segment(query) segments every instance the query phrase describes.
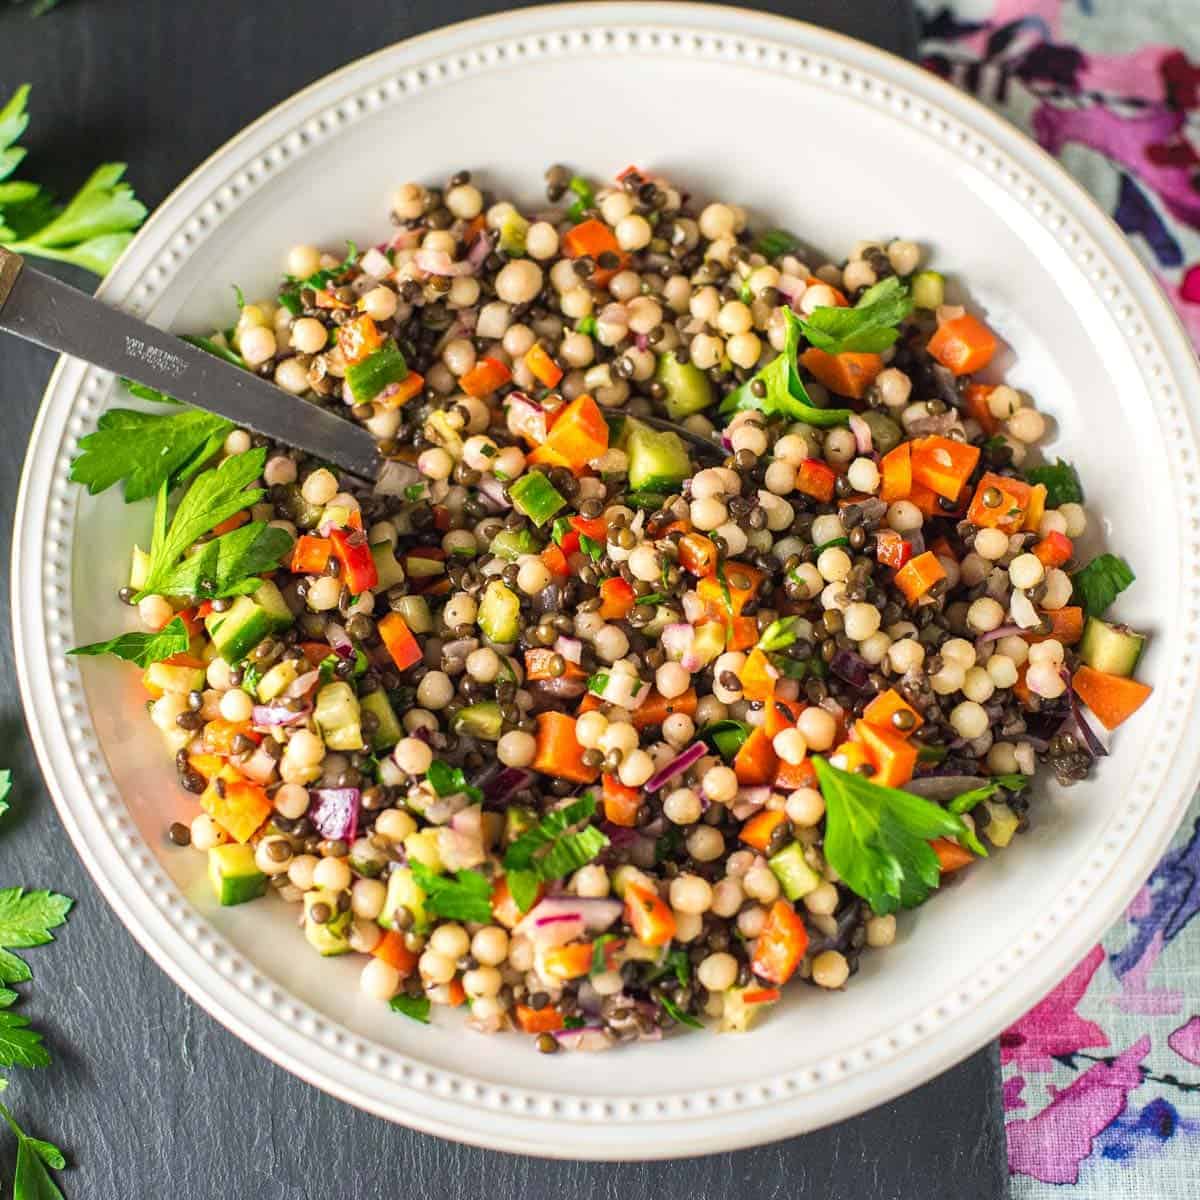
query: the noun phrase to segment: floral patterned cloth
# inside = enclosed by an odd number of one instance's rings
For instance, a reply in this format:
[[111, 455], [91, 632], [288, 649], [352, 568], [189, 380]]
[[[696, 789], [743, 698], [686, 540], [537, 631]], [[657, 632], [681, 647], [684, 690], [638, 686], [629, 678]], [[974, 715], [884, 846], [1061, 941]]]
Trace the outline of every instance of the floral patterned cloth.
[[[1133, 1197], [1166, 1200], [1193, 1196], [1200, 1159], [1200, 919], [1200, 800], [1196, 801], [1174, 845], [1120, 921], [1055, 990], [1001, 1037], [1001, 1052], [1012, 1200], [1046, 1200], [1050, 1197]], [[1194, 342], [1200, 344], [1200, 0], [921, 0], [924, 64], [1014, 120], [1063, 162], [1113, 216], [1168, 293]]]

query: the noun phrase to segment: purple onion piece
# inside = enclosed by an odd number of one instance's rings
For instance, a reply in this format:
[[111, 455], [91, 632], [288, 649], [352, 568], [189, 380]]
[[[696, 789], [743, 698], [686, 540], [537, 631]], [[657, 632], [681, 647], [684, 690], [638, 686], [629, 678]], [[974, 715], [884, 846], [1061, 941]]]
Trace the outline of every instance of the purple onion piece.
[[527, 785], [533, 778], [533, 772], [520, 768], [506, 767], [485, 783], [479, 783], [477, 779], [475, 785], [483, 788], [485, 801], [490, 804], [502, 804]]
[[873, 440], [870, 426], [862, 417], [855, 413], [851, 413], [849, 420], [849, 427], [855, 438], [857, 451], [861, 455], [869, 455], [873, 448]]
[[252, 712], [252, 723], [257, 726], [288, 726], [304, 722], [307, 718], [311, 710], [307, 707], [295, 711], [281, 705], [254, 705]]
[[645, 792], [653, 792], [662, 788], [666, 783], [692, 766], [710, 751], [704, 742], [695, 742], [669, 763], [654, 774], [644, 786]]
[[1070, 675], [1064, 670], [1061, 675], [1067, 682], [1067, 692], [1070, 714], [1057, 732], [1074, 732], [1077, 739], [1093, 758], [1108, 756], [1109, 752], [1093, 729], [1084, 715], [1078, 700], [1070, 683]]
[[858, 654], [848, 649], [842, 649], [836, 653], [830, 663], [830, 670], [857, 690], [864, 690], [869, 682], [870, 668], [866, 661]]
[[353, 659], [355, 655], [354, 646], [344, 628], [335, 622], [331, 621], [326, 624], [326, 636], [333, 650], [341, 659]]
[[311, 791], [313, 802], [309, 810], [309, 818], [319, 833], [326, 839], [352, 842], [356, 834], [361, 795], [358, 788], [321, 788]]

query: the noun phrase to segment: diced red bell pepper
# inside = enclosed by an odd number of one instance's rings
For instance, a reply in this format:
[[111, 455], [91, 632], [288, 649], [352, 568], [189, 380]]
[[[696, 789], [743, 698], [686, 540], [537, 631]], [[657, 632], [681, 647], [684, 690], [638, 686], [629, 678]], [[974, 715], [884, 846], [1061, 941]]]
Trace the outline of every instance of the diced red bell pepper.
[[603, 581], [600, 586], [601, 606], [598, 613], [604, 620], [619, 620], [628, 616], [635, 604], [635, 594], [631, 585], [623, 577], [616, 576]]
[[419, 662], [423, 656], [422, 649], [400, 613], [390, 612], [379, 620], [377, 628], [384, 645], [398, 670], [405, 670]]
[[492, 394], [511, 379], [511, 372], [505, 364], [492, 357], [484, 357], [469, 371], [460, 378], [459, 385], [466, 394], [476, 398], [483, 398]]
[[755, 975], [766, 982], [781, 985], [791, 977], [802, 959], [808, 943], [808, 934], [803, 922], [790, 903], [782, 899], [775, 902], [755, 946], [750, 965]]
[[1073, 554], [1073, 542], [1063, 534], [1057, 531], [1052, 531], [1033, 547], [1033, 554], [1047, 567], [1060, 567], [1070, 560]]
[[337, 335], [338, 345], [347, 363], [352, 365], [361, 362], [382, 346], [384, 339], [375, 322], [369, 315], [364, 313], [352, 320], [346, 322], [338, 328]]
[[826, 503], [832, 500], [837, 478], [836, 472], [825, 462], [815, 459], [806, 459], [801, 464], [797, 472], [795, 490]]
[[535, 342], [524, 357], [525, 364], [536, 379], [547, 388], [555, 388], [563, 376], [563, 370], [550, 356], [540, 344]]
[[378, 571], [365, 535], [360, 531], [339, 530], [330, 531], [333, 554], [342, 566], [341, 577], [352, 594], [359, 595], [374, 588], [378, 583]]

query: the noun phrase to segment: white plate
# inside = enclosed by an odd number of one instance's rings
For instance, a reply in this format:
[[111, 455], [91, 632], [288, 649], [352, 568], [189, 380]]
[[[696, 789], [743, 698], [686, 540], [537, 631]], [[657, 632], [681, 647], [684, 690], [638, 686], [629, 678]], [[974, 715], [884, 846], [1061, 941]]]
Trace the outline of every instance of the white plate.
[[1141, 674], [1157, 685], [1152, 701], [1119, 735], [1097, 778], [1068, 792], [1045, 788], [1034, 810], [1034, 831], [920, 911], [904, 918], [896, 947], [870, 956], [844, 996], [800, 989], [750, 1036], [692, 1034], [599, 1056], [538, 1056], [524, 1037], [471, 1035], [452, 1014], [426, 1029], [358, 997], [355, 966], [310, 955], [283, 904], [217, 909], [201, 876], [201, 856], [168, 848], [162, 831], [191, 810], [143, 713], [137, 673], [118, 664], [67, 660], [67, 647], [108, 636], [129, 619], [113, 598], [126, 570], [129, 543], [149, 529], [147, 506], [125, 509], [115, 491], [91, 500], [65, 478], [76, 442], [113, 398], [113, 380], [72, 360], [56, 368], [29, 451], [17, 517], [13, 608], [21, 688], [40, 759], [66, 828], [107, 899], [160, 966], [230, 1029], [286, 1068], [354, 1104], [433, 1133], [498, 1148], [565, 1157], [632, 1158], [702, 1153], [799, 1133], [874, 1106], [931, 1077], [993, 1038], [1072, 966], [1132, 896], [1174, 830], [1197, 780], [1197, 742], [1184, 736], [1197, 696], [1197, 368], [1163, 297], [1109, 221], [1035, 145], [936, 78], [861, 44], [783, 20], [705, 5], [611, 4], [514, 12], [412, 40], [345, 68], [268, 114], [197, 170], [149, 222], [102, 288], [105, 299], [184, 332], [227, 321], [235, 280], [251, 294], [268, 291], [291, 242], [371, 243], [385, 234], [388, 192], [407, 178], [438, 180], [462, 166], [533, 198], [546, 164], [559, 159], [601, 176], [633, 163], [664, 172], [701, 193], [738, 201], [840, 255], [859, 237], [904, 234], [932, 246], [936, 264], [969, 281], [972, 295], [1013, 349], [1011, 377], [1059, 422], [1059, 450], [1077, 461], [1110, 543], [1130, 556], [1140, 577], [1120, 611], [1155, 634]]

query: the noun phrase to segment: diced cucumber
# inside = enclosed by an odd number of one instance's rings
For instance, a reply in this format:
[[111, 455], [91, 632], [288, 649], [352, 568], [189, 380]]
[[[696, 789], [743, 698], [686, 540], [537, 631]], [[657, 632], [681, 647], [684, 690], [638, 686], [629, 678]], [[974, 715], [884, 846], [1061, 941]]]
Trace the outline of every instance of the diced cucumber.
[[820, 886], [822, 882], [821, 876], [809, 865], [804, 856], [804, 847], [798, 842], [793, 842], [768, 859], [768, 864], [775, 875], [787, 899], [793, 901], [799, 900]]
[[514, 209], [509, 209], [500, 226], [498, 244], [499, 250], [511, 257], [523, 256], [526, 252], [526, 237], [530, 224]]
[[1018, 828], [1019, 818], [1007, 804], [988, 800], [984, 805], [990, 818], [983, 831], [994, 846], [1002, 848], [1009, 845]]
[[542, 472], [531, 470], [509, 485], [508, 493], [515, 509], [530, 519], [536, 526], [541, 527], [566, 505], [566, 500]]
[[239, 596], [225, 613], [212, 613], [205, 619], [206, 627], [221, 657], [231, 663], [238, 663], [266, 636], [292, 626], [293, 617], [277, 587], [269, 581], [265, 581], [252, 596]]
[[144, 682], [148, 689], [155, 689], [164, 693], [170, 692], [185, 694], [189, 692], [203, 690], [205, 686], [205, 669], [182, 666], [173, 666], [163, 662], [156, 662], [149, 666], [144, 675]]
[[1078, 649], [1081, 660], [1095, 670], [1123, 677], [1131, 677], [1144, 647], [1145, 636], [1137, 633], [1122, 625], [1112, 624], [1093, 616], [1088, 617]]
[[[304, 893], [303, 901], [305, 938], [323, 956], [336, 956], [350, 951], [349, 936], [353, 913], [349, 907], [343, 912], [339, 912], [337, 893], [323, 889], [313, 889]], [[313, 919], [313, 910], [320, 903], [330, 914], [326, 921], [318, 922]]]
[[326, 685], [318, 691], [313, 715], [328, 748], [335, 750], [362, 750], [364, 746], [361, 730], [361, 714], [359, 702], [352, 687], [346, 682], [338, 681]]
[[346, 367], [345, 379], [355, 405], [368, 403], [391, 384], [403, 381], [408, 376], [408, 369], [402, 354], [394, 341], [389, 340], [364, 360]]
[[360, 699], [360, 708], [362, 713], [372, 713], [378, 722], [370, 737], [370, 744], [373, 751], [380, 752], [392, 748], [403, 736], [403, 730], [385, 691], [379, 690], [369, 693]]
[[482, 701], [465, 707], [457, 712], [453, 720], [453, 731], [458, 734], [465, 733], [483, 740], [498, 741], [501, 733], [502, 717], [499, 705], [496, 701]]
[[449, 423], [446, 410], [439, 409], [431, 413], [426, 421], [426, 427], [436, 435], [434, 439], [456, 459], [461, 458], [463, 444], [458, 430]]
[[222, 906], [233, 906], [252, 900], [264, 894], [267, 886], [267, 877], [256, 865], [254, 848], [248, 845], [230, 843], [211, 848], [208, 854], [208, 875], [216, 898]]
[[727, 632], [723, 623], [718, 621], [708, 621], [696, 629], [691, 652], [699, 661], [699, 669], [709, 664], [726, 650]]
[[503, 529], [494, 536], [489, 547], [490, 553], [510, 561], [515, 561], [523, 555], [537, 554], [542, 548], [529, 529], [523, 527], [519, 530]]
[[130, 588], [136, 592], [141, 592], [149, 575], [150, 557], [148, 553], [135, 545], [132, 552], [129, 582]]
[[684, 363], [679, 363], [672, 352], [659, 355], [655, 378], [665, 389], [664, 401], [667, 415], [672, 421], [679, 421], [710, 406], [715, 398], [709, 376], [689, 361]]
[[396, 867], [388, 878], [384, 904], [378, 919], [379, 925], [386, 929], [396, 928], [395, 915], [398, 910], [404, 909], [411, 915], [413, 931], [420, 932], [428, 926], [428, 919], [425, 907], [425, 893], [416, 883], [411, 870], [406, 867]]
[[916, 308], [933, 311], [945, 303], [945, 279], [939, 272], [929, 270], [916, 273], [912, 278], [911, 291], [913, 302]]
[[438, 848], [438, 828], [430, 828], [412, 832], [405, 837], [403, 844], [405, 853], [410, 860], [421, 863], [437, 874], [445, 871]]
[[763, 990], [755, 984], [748, 988], [734, 988], [724, 993], [723, 1009], [719, 1032], [746, 1032], [761, 1013], [772, 1005], [768, 1002], [747, 1003], [744, 997], [751, 990]]
[[514, 841], [534, 825], [537, 819], [536, 815], [532, 810], [519, 806], [513, 806], [506, 809], [504, 815], [504, 841], [506, 845]]
[[410, 631], [415, 634], [425, 634], [433, 632], [434, 626], [432, 617], [427, 600], [423, 596], [409, 595], [401, 598], [394, 609], [404, 620]]
[[686, 449], [681, 439], [675, 433], [654, 430], [631, 419], [627, 424], [631, 427], [627, 443], [629, 487], [631, 491], [669, 492], [677, 489], [682, 482], [692, 474], [692, 466]]
[[430, 579], [446, 573], [446, 568], [444, 560], [426, 556], [416, 552], [409, 552], [405, 558], [405, 565], [407, 574], [416, 580]]
[[287, 689], [299, 677], [299, 670], [295, 660], [285, 659], [271, 667], [258, 681], [256, 692], [258, 699], [265, 703], [269, 703]]
[[377, 589], [385, 590], [405, 581], [405, 573], [402, 565], [396, 558], [392, 544], [387, 541], [371, 544], [371, 553], [378, 575]]
[[478, 608], [477, 621], [480, 628], [489, 641], [501, 644], [516, 643], [520, 633], [520, 602], [515, 593], [500, 580], [494, 579], [487, 587]]

